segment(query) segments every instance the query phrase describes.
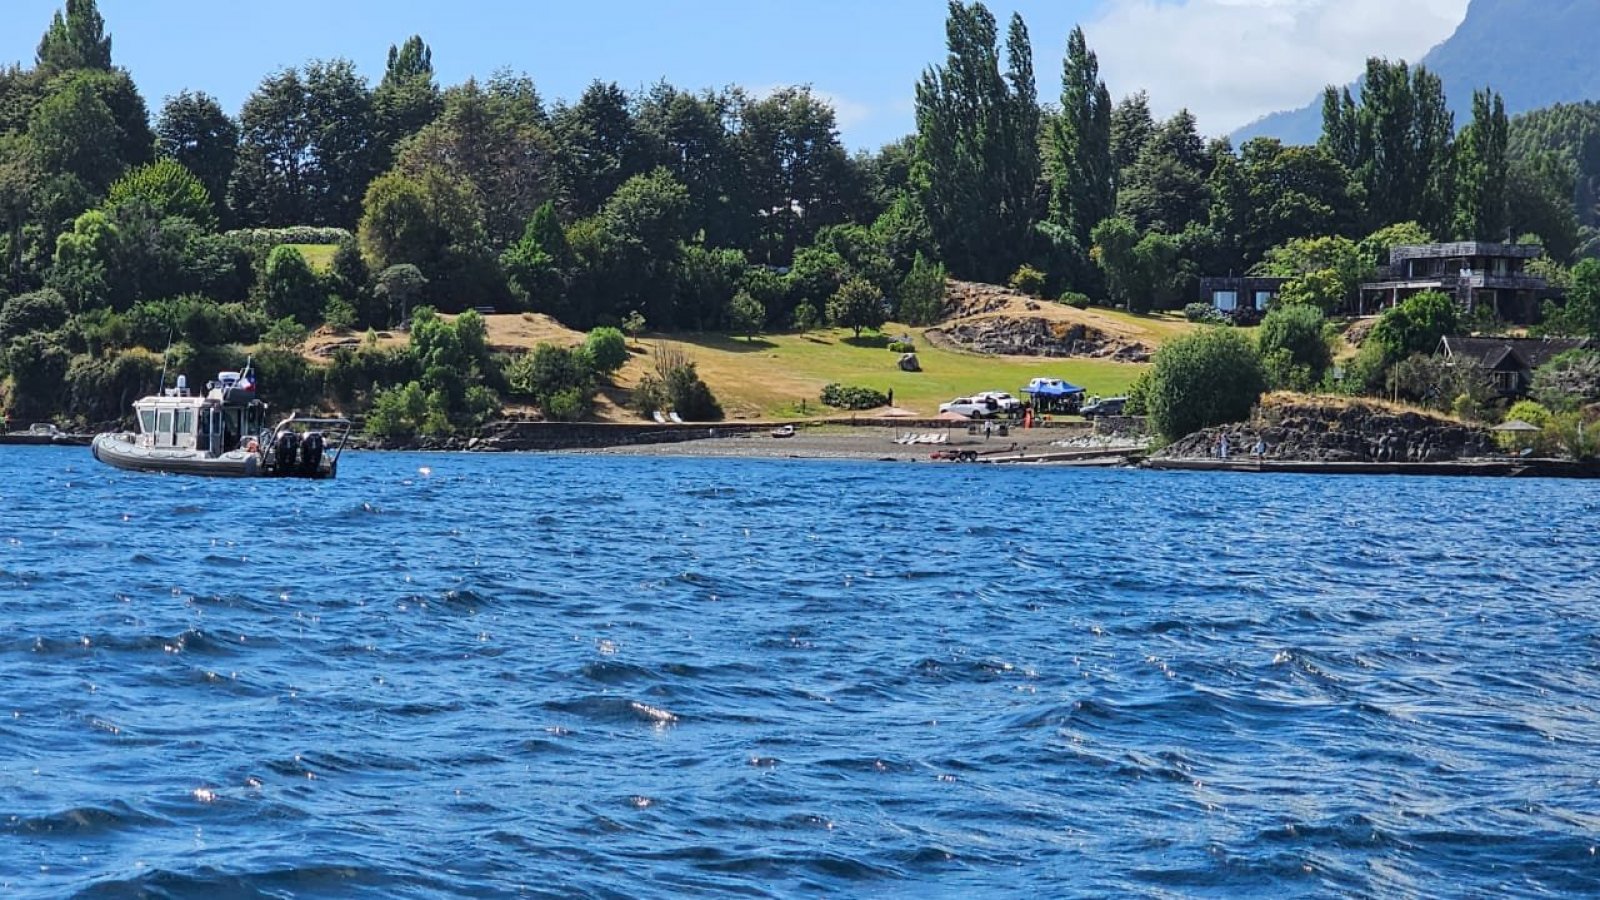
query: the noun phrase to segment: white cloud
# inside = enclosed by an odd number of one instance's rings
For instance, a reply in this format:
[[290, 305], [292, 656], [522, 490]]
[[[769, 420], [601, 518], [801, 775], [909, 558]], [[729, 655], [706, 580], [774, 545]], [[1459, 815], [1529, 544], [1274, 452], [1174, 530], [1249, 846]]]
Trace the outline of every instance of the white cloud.
[[1326, 85], [1352, 82], [1371, 55], [1415, 61], [1451, 34], [1464, 18], [1468, 0], [1284, 0], [1111, 0], [1100, 17], [1083, 25], [1088, 41], [1100, 60], [1101, 74], [1115, 98], [1147, 89], [1156, 115], [1166, 116], [1185, 106], [1196, 115], [1202, 134], [1225, 134], [1267, 113], [1304, 106]]

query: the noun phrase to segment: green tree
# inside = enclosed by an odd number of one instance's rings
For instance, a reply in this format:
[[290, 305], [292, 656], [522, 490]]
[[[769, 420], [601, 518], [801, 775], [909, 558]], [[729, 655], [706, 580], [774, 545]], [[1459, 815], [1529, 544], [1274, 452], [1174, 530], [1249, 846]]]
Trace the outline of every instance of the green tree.
[[529, 221], [521, 239], [502, 254], [501, 264], [513, 292], [528, 310], [550, 314], [561, 320], [571, 316], [566, 306], [566, 293], [574, 262], [570, 246], [558, 220], [553, 202], [548, 201], [537, 210]]
[[765, 319], [765, 308], [747, 292], [740, 289], [729, 302], [727, 313], [728, 326], [732, 333], [746, 335], [747, 340], [752, 340], [755, 333], [761, 329]]
[[1178, 338], [1164, 345], [1154, 358], [1145, 392], [1147, 410], [1152, 427], [1167, 440], [1176, 440], [1205, 427], [1244, 420], [1267, 386], [1261, 359], [1249, 340], [1235, 328], [1210, 328]]
[[789, 263], [797, 248], [811, 241], [822, 227], [842, 222], [848, 208], [846, 197], [851, 176], [848, 158], [840, 142], [834, 110], [805, 87], [781, 89], [758, 99], [745, 98], [738, 108], [740, 129], [735, 143], [743, 162], [741, 179], [755, 213], [756, 235], [748, 256], [777, 266]]
[[502, 249], [517, 240], [538, 208], [555, 196], [556, 179], [553, 148], [542, 103], [531, 81], [500, 72], [481, 86], [474, 78], [445, 92], [443, 111], [439, 117], [403, 143], [396, 154], [395, 171], [416, 178], [429, 171], [441, 172], [471, 188], [482, 214], [484, 233], [491, 249]]
[[1156, 133], [1156, 124], [1151, 111], [1147, 92], [1141, 91], [1128, 96], [1116, 104], [1111, 117], [1111, 152], [1114, 171], [1120, 174], [1135, 162], [1146, 145]]
[[943, 313], [946, 291], [946, 276], [943, 265], [930, 261], [918, 251], [910, 271], [901, 283], [898, 294], [899, 302], [897, 313], [899, 320], [911, 325], [930, 325], [939, 320]]
[[1368, 336], [1367, 343], [1377, 348], [1385, 362], [1392, 364], [1414, 354], [1431, 354], [1437, 348], [1442, 337], [1456, 332], [1458, 327], [1458, 310], [1451, 296], [1438, 292], [1423, 292], [1406, 299], [1397, 306], [1384, 312]]
[[1412, 70], [1406, 63], [1373, 58], [1367, 64], [1359, 104], [1347, 90], [1327, 89], [1324, 99], [1324, 128], [1321, 146], [1359, 176], [1366, 188], [1371, 225], [1375, 226], [1413, 220], [1438, 233], [1450, 230], [1453, 118], [1446, 104], [1440, 79], [1421, 65]]
[[36, 65], [43, 72], [53, 74], [80, 69], [111, 70], [111, 37], [104, 33], [104, 21], [98, 10], [95, 0], [66, 0], [64, 15], [61, 10], [54, 14], [50, 28], [41, 40], [36, 53]]
[[655, 85], [637, 101], [636, 126], [646, 150], [652, 157], [655, 164], [666, 168], [687, 190], [689, 198], [688, 220], [704, 231], [704, 242], [710, 246], [753, 249], [755, 214], [736, 138], [730, 128], [738, 110], [737, 93], [706, 91], [695, 95], [662, 82]]
[[1122, 170], [1117, 197], [1117, 213], [1132, 220], [1140, 231], [1155, 230], [1170, 234], [1180, 233], [1191, 224], [1207, 221], [1209, 198], [1206, 182], [1210, 166], [1193, 114], [1182, 110], [1147, 139], [1133, 164]]
[[1120, 217], [1111, 217], [1100, 222], [1092, 232], [1092, 257], [1104, 274], [1109, 299], [1115, 303], [1130, 304], [1134, 294], [1140, 290], [1140, 275], [1135, 251], [1139, 238], [1138, 232], [1131, 221]]
[[837, 326], [851, 328], [857, 338], [864, 328], [879, 328], [884, 323], [883, 297], [880, 291], [865, 279], [858, 277], [847, 280], [827, 302], [827, 314], [830, 321]]
[[111, 209], [133, 202], [146, 203], [158, 218], [181, 217], [207, 229], [216, 225], [214, 205], [204, 186], [196, 176], [179, 163], [168, 157], [130, 171], [111, 185], [105, 206]]
[[1474, 92], [1472, 122], [1458, 135], [1456, 159], [1457, 169], [1453, 231], [1462, 240], [1505, 240], [1509, 211], [1507, 195], [1509, 125], [1502, 98], [1491, 90]]
[[1268, 251], [1262, 261], [1253, 271], [1263, 275], [1290, 278], [1301, 277], [1324, 271], [1336, 272], [1339, 282], [1341, 299], [1347, 301], [1355, 297], [1361, 283], [1371, 276], [1375, 266], [1362, 252], [1360, 245], [1348, 238], [1339, 236], [1322, 236], [1313, 238], [1296, 238]]
[[1304, 367], [1311, 383], [1315, 383], [1332, 364], [1332, 354], [1326, 334], [1326, 321], [1321, 311], [1313, 306], [1305, 304], [1286, 304], [1270, 310], [1264, 318], [1257, 334], [1257, 345], [1262, 357], [1267, 358], [1280, 351], [1285, 352], [1292, 366]]
[[1551, 411], [1560, 412], [1576, 411], [1600, 401], [1600, 352], [1580, 348], [1557, 355], [1535, 371], [1531, 391], [1532, 396]]
[[126, 166], [116, 153], [122, 134], [110, 109], [87, 78], [68, 76], [36, 108], [29, 122], [28, 137], [39, 170], [53, 174], [69, 175], [77, 179], [92, 193], [100, 194], [119, 176]]
[[267, 257], [261, 284], [263, 308], [268, 318], [275, 321], [287, 317], [304, 326], [315, 326], [326, 301], [326, 295], [318, 278], [300, 252], [292, 246], [281, 245], [274, 248]]
[[215, 98], [203, 93], [184, 91], [167, 99], [159, 116], [156, 128], [159, 155], [176, 162], [194, 174], [205, 188], [214, 205], [216, 222], [227, 221], [226, 198], [238, 151], [239, 132], [237, 124], [224, 112]]
[[411, 311], [424, 298], [428, 280], [418, 267], [408, 262], [389, 266], [379, 273], [374, 291], [375, 297], [390, 309], [390, 321], [397, 323], [408, 321]]
[[1063, 74], [1060, 115], [1054, 119], [1051, 134], [1052, 221], [1068, 229], [1081, 246], [1090, 246], [1092, 230], [1116, 209], [1116, 176], [1112, 151], [1112, 111], [1108, 90], [1100, 79], [1097, 56], [1089, 49], [1081, 27], [1075, 27], [1069, 36]]
[[375, 123], [375, 136], [381, 167], [388, 166], [398, 145], [434, 121], [443, 110], [443, 98], [435, 81], [431, 49], [419, 35], [412, 35], [401, 46], [390, 45], [384, 76], [373, 93], [373, 111]]
[[592, 371], [599, 375], [609, 377], [624, 366], [630, 357], [624, 333], [616, 327], [602, 326], [591, 330], [586, 336], [583, 346], [583, 353]]
[[414, 177], [395, 170], [374, 180], [367, 190], [359, 232], [362, 249], [378, 271], [400, 263], [415, 264], [427, 278], [431, 300], [448, 312], [475, 305], [493, 305], [507, 290], [484, 231], [483, 217], [474, 189], [443, 170], [427, 170]]
[[364, 193], [378, 170], [380, 155], [376, 140], [372, 93], [349, 60], [309, 62], [303, 70], [289, 69], [270, 75], [247, 100], [240, 115], [240, 141], [233, 185], [233, 209], [244, 224], [278, 226], [307, 224], [352, 227], [360, 217]]
[[1038, 204], [1034, 199], [1040, 170], [1038, 141], [1041, 129], [1029, 36], [1020, 15], [1012, 18], [1006, 45], [1006, 73], [1001, 75], [996, 20], [981, 3], [964, 4], [950, 0], [946, 25], [948, 56], [945, 65], [927, 68], [916, 87], [917, 150], [911, 180], [941, 257], [960, 276], [998, 283], [1026, 258]]
[[1565, 302], [1558, 304], [1548, 304], [1542, 330], [1548, 334], [1581, 337], [1600, 337], [1600, 260], [1591, 258], [1580, 261], [1569, 273]]
[[1291, 307], [1311, 309], [1320, 315], [1335, 312], [1345, 304], [1347, 297], [1344, 283], [1336, 269], [1320, 269], [1290, 277], [1283, 285], [1279, 295], [1277, 305], [1287, 308]]
[[14, 339], [30, 333], [55, 331], [67, 322], [69, 310], [65, 299], [56, 291], [47, 288], [39, 291], [17, 295], [0, 304], [0, 347], [4, 347]]
[[576, 219], [595, 214], [627, 180], [648, 170], [650, 159], [635, 120], [630, 98], [617, 84], [595, 80], [588, 85], [575, 105], [557, 107], [550, 120], [563, 210], [569, 218]]

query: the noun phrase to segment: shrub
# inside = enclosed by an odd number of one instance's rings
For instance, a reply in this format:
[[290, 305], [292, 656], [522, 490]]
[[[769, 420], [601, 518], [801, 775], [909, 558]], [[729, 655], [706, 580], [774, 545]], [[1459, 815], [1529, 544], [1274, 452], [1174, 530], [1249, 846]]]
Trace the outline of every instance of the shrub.
[[905, 340], [896, 340], [888, 342], [887, 346], [888, 351], [899, 354], [915, 352], [916, 348], [913, 342]]
[[1146, 401], [1152, 426], [1160, 434], [1171, 441], [1208, 426], [1244, 420], [1266, 387], [1262, 362], [1255, 348], [1240, 332], [1230, 329], [1212, 328], [1171, 341], [1156, 354], [1151, 370]]
[[1305, 384], [1272, 381], [1273, 386], [1302, 390], [1321, 380], [1323, 373], [1332, 365], [1332, 355], [1327, 338], [1325, 316], [1316, 307], [1305, 304], [1292, 304], [1275, 307], [1264, 318], [1257, 338], [1258, 348], [1264, 358], [1272, 358], [1280, 351], [1284, 352], [1291, 367], [1305, 370]]
[[626, 339], [621, 331], [614, 327], [604, 326], [593, 329], [587, 334], [583, 347], [583, 352], [592, 370], [597, 374], [608, 377], [623, 367], [629, 357]]
[[1192, 322], [1218, 324], [1225, 320], [1225, 315], [1210, 304], [1202, 302], [1195, 302], [1187, 304], [1182, 310], [1186, 319]]
[[1008, 279], [1009, 286], [1019, 292], [1032, 296], [1038, 296], [1043, 292], [1046, 279], [1045, 273], [1027, 264], [1022, 264]]
[[692, 362], [676, 368], [669, 373], [665, 381], [666, 396], [679, 416], [692, 421], [716, 421], [722, 419], [723, 411], [708, 386], [698, 376], [695, 366]]
[[821, 391], [820, 400], [825, 405], [841, 409], [854, 410], [871, 409], [886, 405], [888, 400], [887, 395], [870, 388], [830, 383]]
[[1079, 310], [1087, 309], [1091, 304], [1090, 298], [1085, 294], [1073, 291], [1066, 291], [1061, 294], [1058, 301], [1063, 304]]

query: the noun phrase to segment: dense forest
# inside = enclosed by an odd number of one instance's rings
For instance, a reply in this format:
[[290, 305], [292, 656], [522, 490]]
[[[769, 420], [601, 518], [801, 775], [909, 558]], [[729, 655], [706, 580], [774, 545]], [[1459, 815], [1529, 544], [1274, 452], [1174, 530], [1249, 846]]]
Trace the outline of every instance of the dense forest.
[[[1597, 272], [1566, 267], [1599, 251], [1600, 115], [1594, 106], [1557, 107], [1511, 121], [1492, 89], [1474, 96], [1471, 120], [1457, 127], [1437, 77], [1402, 63], [1371, 60], [1360, 96], [1329, 88], [1321, 141], [1310, 146], [1203, 139], [1187, 111], [1158, 122], [1143, 93], [1112, 102], [1081, 29], [1067, 37], [1057, 98], [1038, 98], [1030, 34], [1019, 16], [1003, 29], [982, 3], [949, 3], [946, 53], [915, 84], [916, 133], [873, 152], [847, 153], [830, 107], [803, 85], [756, 96], [738, 89], [693, 91], [662, 83], [634, 93], [597, 79], [575, 101], [546, 102], [529, 77], [507, 71], [440, 87], [423, 37], [390, 46], [382, 79], [371, 85], [349, 60], [317, 60], [266, 75], [235, 117], [200, 90], [167, 97], [153, 115], [127, 72], [114, 66], [112, 38], [93, 0], [68, 0], [41, 37], [34, 65], [0, 70], [0, 362], [6, 412], [23, 419], [117, 420], [166, 363], [199, 371], [228, 367], [247, 346], [282, 405], [337, 404], [392, 432], [451, 431], [484, 422], [507, 392], [531, 396], [554, 417], [582, 417], [594, 379], [614, 367], [617, 330], [727, 331], [930, 323], [941, 315], [944, 277], [1020, 284], [1043, 296], [1143, 311], [1184, 307], [1202, 274], [1257, 272], [1292, 277], [1283, 302], [1336, 313], [1394, 244], [1434, 239], [1529, 240], [1547, 248], [1542, 271], [1573, 289], [1576, 304], [1551, 327], [1594, 334]], [[502, 360], [485, 350], [480, 309], [541, 312], [592, 335], [586, 347]], [[345, 348], [323, 367], [296, 352], [310, 328], [379, 329], [410, 319], [412, 343], [402, 351]], [[713, 415], [715, 404], [686, 361], [640, 389]], [[1272, 364], [1278, 382], [1321, 383], [1328, 363], [1292, 353]], [[1422, 339], [1407, 331], [1386, 356], [1350, 377], [1371, 388]]]

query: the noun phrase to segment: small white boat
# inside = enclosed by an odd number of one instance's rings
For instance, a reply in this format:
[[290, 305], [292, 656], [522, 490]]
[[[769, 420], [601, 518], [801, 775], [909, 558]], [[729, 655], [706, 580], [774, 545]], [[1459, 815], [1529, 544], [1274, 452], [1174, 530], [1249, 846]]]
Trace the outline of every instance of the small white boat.
[[772, 429], [770, 433], [773, 438], [784, 438], [793, 437], [796, 432], [793, 424], [786, 424]]
[[243, 372], [220, 372], [218, 380], [209, 383], [204, 396], [192, 395], [182, 375], [175, 386], [134, 402], [139, 432], [110, 432], [97, 435], [91, 443], [91, 453], [99, 461], [124, 470], [231, 477], [278, 477], [335, 478], [338, 460], [348, 440], [351, 427], [349, 419], [290, 416], [267, 428], [267, 404], [256, 396], [254, 376], [247, 365]]

